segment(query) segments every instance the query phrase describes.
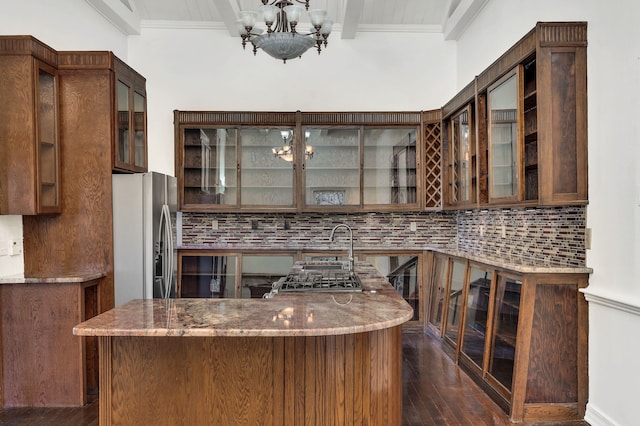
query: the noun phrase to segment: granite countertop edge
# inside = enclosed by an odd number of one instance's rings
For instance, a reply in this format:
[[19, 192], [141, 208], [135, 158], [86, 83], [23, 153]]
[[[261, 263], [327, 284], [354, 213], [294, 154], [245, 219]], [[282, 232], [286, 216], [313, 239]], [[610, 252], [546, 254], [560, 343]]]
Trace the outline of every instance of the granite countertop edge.
[[285, 337], [341, 335], [375, 331], [402, 325], [413, 318], [413, 309], [373, 267], [357, 262], [356, 269], [363, 286], [363, 292], [310, 292], [280, 293], [269, 299], [232, 298], [226, 299], [136, 299], [101, 314], [75, 326], [72, 333], [83, 336], [200, 337], [228, 336], [235, 337]]
[[87, 272], [85, 273], [61, 274], [55, 274], [55, 273], [31, 277], [26, 277], [22, 274], [11, 275], [0, 277], [0, 284], [48, 284], [71, 283], [83, 283], [106, 277], [106, 272]]

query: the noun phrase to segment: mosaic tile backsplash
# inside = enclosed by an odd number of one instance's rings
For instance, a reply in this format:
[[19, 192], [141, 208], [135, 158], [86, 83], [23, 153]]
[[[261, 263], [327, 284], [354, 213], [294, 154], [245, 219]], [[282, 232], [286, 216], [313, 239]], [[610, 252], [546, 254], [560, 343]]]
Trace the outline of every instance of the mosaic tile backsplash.
[[586, 207], [578, 207], [498, 209], [466, 211], [457, 212], [457, 238], [459, 251], [480, 257], [499, 258], [506, 258], [524, 265], [539, 266], [586, 266], [585, 232], [586, 228]]
[[[456, 235], [456, 217], [450, 214], [425, 212], [417, 213], [316, 214], [312, 213], [292, 214], [225, 214], [183, 213], [182, 238], [182, 246], [223, 246], [243, 248], [252, 247], [258, 248], [297, 249], [311, 250], [316, 249], [338, 249], [345, 248], [345, 244], [338, 244], [329, 240], [331, 229], [342, 222], [353, 228], [355, 248], [387, 249], [422, 249], [426, 247], [433, 247], [453, 249], [457, 248]], [[347, 232], [341, 231], [336, 236], [337, 241], [346, 241]], [[218, 220], [218, 230], [213, 230], [212, 220]], [[415, 223], [416, 231], [411, 230], [411, 222]]]
[[[332, 228], [341, 222], [350, 225], [354, 233], [354, 245], [356, 249], [394, 250], [401, 249], [444, 249], [489, 259], [508, 259], [524, 265], [541, 266], [585, 266], [586, 260], [585, 246], [586, 208], [578, 207], [494, 209], [450, 212], [325, 214], [315, 213], [287, 214], [236, 214], [182, 213], [182, 247], [245, 249], [250, 248], [297, 250], [346, 249], [347, 233], [342, 231], [336, 235], [337, 242], [330, 242], [329, 237]], [[212, 223], [215, 219], [218, 229], [213, 229]], [[414, 222], [416, 231], [410, 230]]]

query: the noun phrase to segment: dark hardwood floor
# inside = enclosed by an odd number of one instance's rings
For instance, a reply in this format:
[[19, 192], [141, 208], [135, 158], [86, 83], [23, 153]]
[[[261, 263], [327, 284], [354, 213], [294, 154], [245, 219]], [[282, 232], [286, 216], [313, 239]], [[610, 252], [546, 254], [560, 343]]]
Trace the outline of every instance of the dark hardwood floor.
[[[403, 426], [454, 425], [510, 425], [507, 415], [474, 383], [464, 371], [460, 370], [442, 350], [438, 341], [428, 335], [408, 332], [403, 335]], [[99, 426], [98, 400], [94, 396], [86, 407], [76, 408], [12, 408], [0, 409], [0, 425], [23, 426], [41, 425], [52, 426]], [[550, 424], [545, 422], [544, 426], [588, 426], [587, 422], [565, 422]]]

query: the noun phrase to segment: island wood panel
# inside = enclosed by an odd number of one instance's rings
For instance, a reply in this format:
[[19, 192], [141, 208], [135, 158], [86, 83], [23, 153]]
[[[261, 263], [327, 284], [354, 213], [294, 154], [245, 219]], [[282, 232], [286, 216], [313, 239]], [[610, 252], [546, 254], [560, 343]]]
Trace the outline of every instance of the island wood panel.
[[360, 424], [377, 425], [401, 424], [402, 404], [401, 325], [389, 329], [357, 334], [330, 336], [284, 337], [106, 337], [100, 338], [101, 366], [100, 425], [121, 424], [179, 424], [342, 425]]
[[89, 289], [97, 288], [99, 279], [82, 283], [6, 284], [0, 286], [0, 301], [2, 316], [2, 365], [3, 369], [2, 392], [3, 406], [8, 407], [26, 406], [39, 407], [70, 406], [83, 406], [86, 402], [85, 336], [73, 336], [72, 330], [75, 325], [93, 315], [97, 305], [97, 293]]

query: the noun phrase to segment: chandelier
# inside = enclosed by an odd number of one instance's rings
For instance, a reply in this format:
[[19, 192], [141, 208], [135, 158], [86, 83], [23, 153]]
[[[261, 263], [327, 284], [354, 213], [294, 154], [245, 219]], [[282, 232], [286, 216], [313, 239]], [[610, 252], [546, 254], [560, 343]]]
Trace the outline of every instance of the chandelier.
[[[242, 45], [244, 49], [249, 41], [253, 46], [253, 53], [256, 54], [258, 48], [263, 50], [272, 57], [283, 60], [284, 64], [289, 59], [299, 57], [310, 48], [315, 45], [319, 55], [323, 46], [327, 47], [327, 39], [332, 29], [333, 21], [327, 18], [327, 11], [318, 9], [309, 11], [309, 0], [270, 0], [261, 0], [263, 5], [259, 8], [267, 28], [265, 34], [263, 29], [255, 28], [258, 12], [250, 11], [240, 11], [240, 17], [238, 21], [238, 30], [242, 40]], [[308, 12], [312, 27], [308, 33], [298, 32], [296, 28], [301, 14], [305, 8]], [[295, 5], [293, 1], [305, 5], [305, 7]]]
[[[288, 162], [293, 162], [293, 132], [286, 130], [282, 130], [281, 134], [283, 141], [283, 146], [279, 147], [275, 147], [271, 150], [276, 158], [280, 158]], [[305, 145], [305, 159], [313, 158], [314, 154], [313, 147], [309, 145]], [[309, 136], [309, 132], [305, 132], [305, 142]]]

